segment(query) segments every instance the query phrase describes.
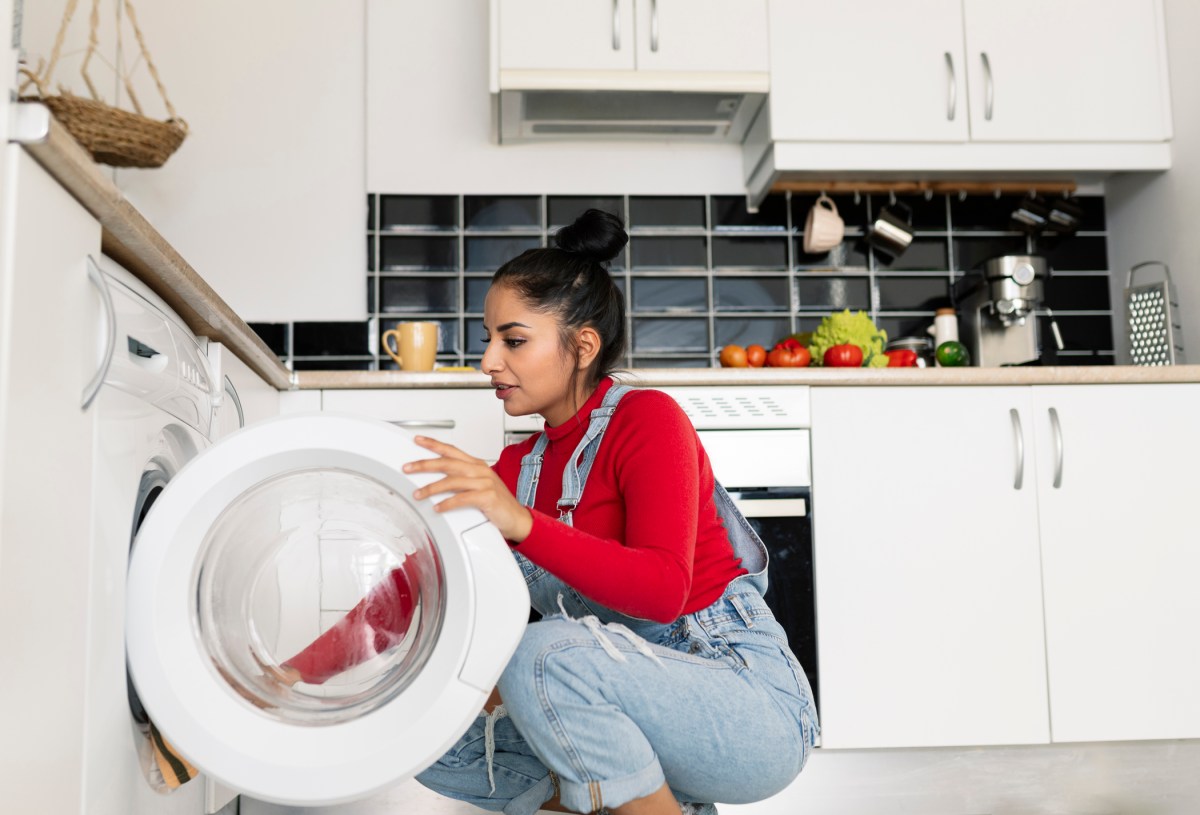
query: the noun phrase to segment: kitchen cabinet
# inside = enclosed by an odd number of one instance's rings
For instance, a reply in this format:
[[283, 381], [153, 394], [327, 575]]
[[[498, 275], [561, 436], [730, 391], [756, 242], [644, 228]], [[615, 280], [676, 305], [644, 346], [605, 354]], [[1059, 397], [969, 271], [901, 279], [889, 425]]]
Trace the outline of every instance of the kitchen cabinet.
[[1194, 423], [1200, 384], [813, 389], [813, 495], [819, 656], [825, 747], [873, 747], [1200, 738], [1200, 646], [1194, 632], [1200, 606], [1194, 587], [1200, 556], [1191, 510], [1195, 483], [1187, 467], [1200, 456], [1200, 428]]
[[1037, 525], [1037, 495], [1031, 468], [1033, 440], [1028, 389], [1016, 387], [944, 388], [812, 388], [812, 439], [814, 556], [824, 748], [854, 748], [1048, 743], [1049, 731]]
[[[568, 83], [570, 71], [637, 72], [642, 80], [672, 73], [766, 73], [768, 69], [767, 0], [578, 0], [569, 4], [556, 0], [492, 0], [499, 72], [534, 71], [558, 74]], [[576, 77], [594, 91], [608, 87], [601, 78]]]
[[1100, 4], [1086, 0], [1010, 0], [915, 0], [902, 4], [879, 0], [837, 4], [816, 0], [776, 0], [770, 7], [772, 135], [779, 139], [891, 142], [918, 141], [1111, 142], [1166, 140], [1170, 133], [1160, 9], [1157, 0], [1107, 0]]
[[780, 139], [894, 142], [966, 141], [969, 137], [966, 69], [964, 64], [962, 0], [913, 0], [903, 3], [870, 0], [851, 3], [831, 3], [824, 0], [779, 0], [770, 6], [771, 93], [769, 101], [773, 136]]
[[364, 415], [396, 424], [417, 434], [426, 435], [454, 445], [470, 455], [492, 462], [496, 461], [504, 444], [504, 408], [491, 389], [441, 389], [356, 390], [326, 390], [321, 393], [322, 410]]
[[100, 257], [101, 228], [98, 222], [18, 145], [8, 143], [1, 152], [5, 186], [0, 229], [0, 385], [0, 611], [0, 653], [5, 654], [0, 705], [0, 719], [11, 736], [0, 741], [0, 789], [4, 790], [6, 809], [54, 812], [78, 811], [83, 792], [80, 777], [61, 769], [81, 766], [84, 741], [78, 728], [86, 701], [73, 677], [78, 675], [87, 643], [89, 596], [89, 543], [92, 538], [91, 482], [94, 440], [93, 413], [83, 408], [83, 396], [98, 369], [107, 334], [98, 288], [89, 284], [89, 257]]
[[979, 141], [1044, 142], [1150, 142], [1167, 140], [1171, 134], [1161, 7], [1158, 0], [1010, 0], [963, 0], [971, 139]]
[[1200, 459], [1200, 384], [1033, 387], [1033, 423], [1036, 439], [1038, 508], [1044, 587], [1051, 723], [1055, 742], [1200, 738], [1200, 639], [1195, 632], [1200, 616], [1200, 593], [1195, 588], [1200, 569], [1200, 542], [1195, 519], [1195, 462]]
[[770, 99], [743, 141], [743, 167], [751, 205], [759, 203], [775, 183], [850, 173], [920, 173], [923, 177], [966, 178], [985, 173], [1023, 178], [1169, 169], [1172, 130], [1162, 0], [1017, 0], [1001, 3], [990, 0], [858, 0], [852, 3], [830, 3], [823, 0], [770, 0]]

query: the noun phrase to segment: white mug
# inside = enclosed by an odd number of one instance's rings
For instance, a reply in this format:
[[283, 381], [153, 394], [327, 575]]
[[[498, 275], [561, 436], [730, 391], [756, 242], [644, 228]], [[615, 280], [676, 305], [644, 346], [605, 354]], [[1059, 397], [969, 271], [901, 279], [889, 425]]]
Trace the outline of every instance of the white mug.
[[844, 236], [844, 223], [832, 199], [822, 193], [817, 199], [808, 214], [804, 230], [803, 249], [807, 254], [824, 254], [840, 244]]

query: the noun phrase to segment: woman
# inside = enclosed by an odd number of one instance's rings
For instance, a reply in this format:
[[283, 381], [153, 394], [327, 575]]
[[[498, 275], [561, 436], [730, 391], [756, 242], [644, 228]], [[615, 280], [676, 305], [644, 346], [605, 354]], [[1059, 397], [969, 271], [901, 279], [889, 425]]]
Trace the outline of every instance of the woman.
[[[539, 809], [645, 815], [716, 811], [707, 801], [748, 802], [768, 797], [788, 785], [804, 766], [817, 730], [811, 690], [777, 623], [764, 603], [766, 552], [719, 488], [698, 437], [683, 411], [665, 393], [615, 386], [609, 375], [622, 359], [625, 342], [624, 298], [605, 268], [629, 240], [618, 218], [592, 209], [555, 235], [556, 246], [527, 251], [498, 269], [485, 301], [486, 352], [481, 363], [509, 415], [541, 414], [544, 432], [504, 450], [494, 467], [434, 439], [416, 439], [437, 457], [404, 465], [405, 473], [440, 473], [445, 477], [413, 493], [418, 500], [442, 494], [437, 511], [474, 506], [509, 540], [543, 620], [530, 624], [483, 713], [461, 739], [417, 780], [442, 794], [511, 815], [529, 815]], [[407, 598], [402, 579], [395, 578], [388, 591]], [[399, 633], [384, 625], [384, 640]], [[408, 620], [402, 608], [391, 620]]]

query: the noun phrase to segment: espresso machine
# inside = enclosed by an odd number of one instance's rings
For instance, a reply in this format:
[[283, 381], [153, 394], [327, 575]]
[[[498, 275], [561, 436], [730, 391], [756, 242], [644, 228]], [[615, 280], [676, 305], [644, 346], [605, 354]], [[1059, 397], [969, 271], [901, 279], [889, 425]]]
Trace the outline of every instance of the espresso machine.
[[[1005, 255], [989, 259], [978, 269], [968, 273], [954, 285], [954, 297], [959, 316], [961, 340], [970, 352], [972, 364], [985, 367], [1037, 364], [1044, 362], [1039, 323], [1035, 313], [1043, 298], [1043, 280], [1050, 274], [1046, 258], [1036, 255]], [[1052, 319], [1051, 326], [1058, 350], [1063, 349], [1057, 326]]]

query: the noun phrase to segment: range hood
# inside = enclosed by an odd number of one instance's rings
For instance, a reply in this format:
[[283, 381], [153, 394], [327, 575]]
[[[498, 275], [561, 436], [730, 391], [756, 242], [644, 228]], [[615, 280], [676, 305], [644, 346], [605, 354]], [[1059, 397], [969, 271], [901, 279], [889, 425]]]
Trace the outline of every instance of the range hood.
[[765, 92], [668, 90], [520, 88], [502, 89], [495, 95], [495, 117], [498, 140], [501, 144], [553, 139], [659, 139], [741, 143], [766, 97]]

